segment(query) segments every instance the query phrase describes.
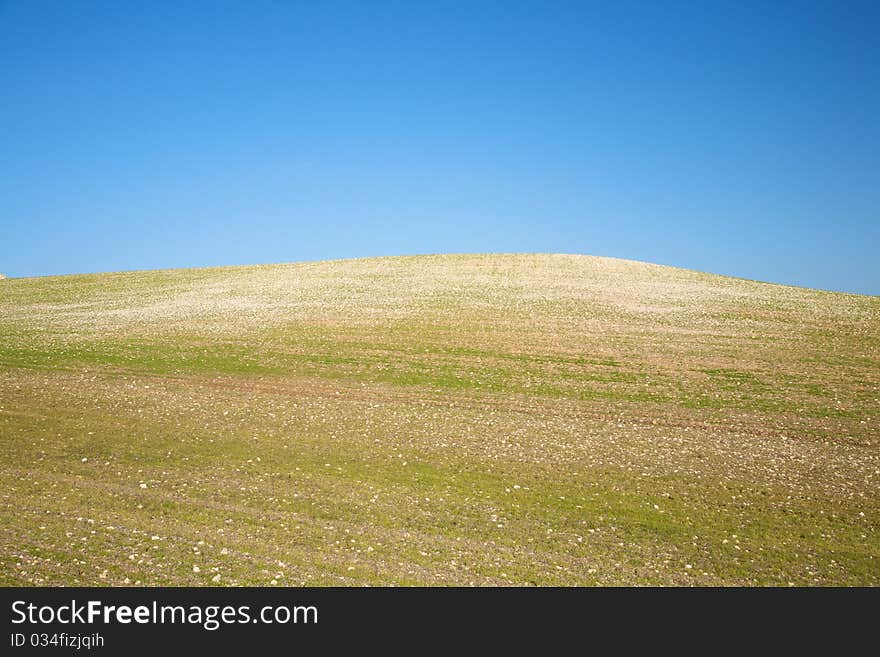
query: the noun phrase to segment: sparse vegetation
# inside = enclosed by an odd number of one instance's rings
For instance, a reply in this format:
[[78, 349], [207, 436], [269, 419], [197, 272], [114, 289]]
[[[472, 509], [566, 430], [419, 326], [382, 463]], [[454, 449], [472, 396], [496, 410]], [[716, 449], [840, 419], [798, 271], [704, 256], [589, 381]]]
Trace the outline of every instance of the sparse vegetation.
[[558, 254], [402, 257], [286, 265], [4, 280], [0, 286], [0, 585], [45, 585], [665, 584], [880, 585], [880, 299], [765, 284], [627, 261]]

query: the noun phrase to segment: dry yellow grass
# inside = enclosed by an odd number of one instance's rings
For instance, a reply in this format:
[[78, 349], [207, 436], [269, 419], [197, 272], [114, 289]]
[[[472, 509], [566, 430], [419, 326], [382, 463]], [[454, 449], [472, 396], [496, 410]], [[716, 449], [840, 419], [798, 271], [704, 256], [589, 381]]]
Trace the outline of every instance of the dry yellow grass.
[[0, 294], [0, 584], [54, 584], [879, 584], [880, 552], [880, 299], [765, 284], [621, 260], [562, 254], [403, 257], [267, 266], [4, 280]]

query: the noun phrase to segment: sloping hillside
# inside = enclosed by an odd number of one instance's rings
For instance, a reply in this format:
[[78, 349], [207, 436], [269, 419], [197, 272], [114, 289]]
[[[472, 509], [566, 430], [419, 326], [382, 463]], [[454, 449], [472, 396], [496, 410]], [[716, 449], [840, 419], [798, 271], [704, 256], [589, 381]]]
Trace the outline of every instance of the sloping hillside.
[[616, 259], [559, 255], [459, 255], [388, 258], [281, 265], [5, 280], [0, 297], [0, 584], [668, 584], [880, 584], [880, 299], [771, 285]]

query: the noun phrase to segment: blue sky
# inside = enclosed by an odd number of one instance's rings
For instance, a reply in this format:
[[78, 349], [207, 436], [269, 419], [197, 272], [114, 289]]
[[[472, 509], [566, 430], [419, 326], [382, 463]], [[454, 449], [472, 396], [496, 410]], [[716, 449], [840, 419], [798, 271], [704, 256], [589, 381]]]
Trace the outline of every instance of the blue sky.
[[567, 252], [624, 257], [768, 281], [880, 295], [880, 4], [873, 2], [399, 2], [55, 2], [0, 0], [0, 272], [15, 276], [445, 252]]

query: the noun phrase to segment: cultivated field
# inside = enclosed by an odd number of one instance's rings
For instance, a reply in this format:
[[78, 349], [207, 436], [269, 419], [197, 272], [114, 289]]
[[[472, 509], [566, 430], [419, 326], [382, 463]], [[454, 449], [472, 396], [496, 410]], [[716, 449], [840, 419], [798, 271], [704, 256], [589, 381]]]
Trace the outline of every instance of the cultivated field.
[[404, 257], [267, 266], [3, 280], [0, 284], [0, 585], [262, 585], [466, 584], [880, 585], [880, 299], [765, 284], [621, 260], [561, 255]]

